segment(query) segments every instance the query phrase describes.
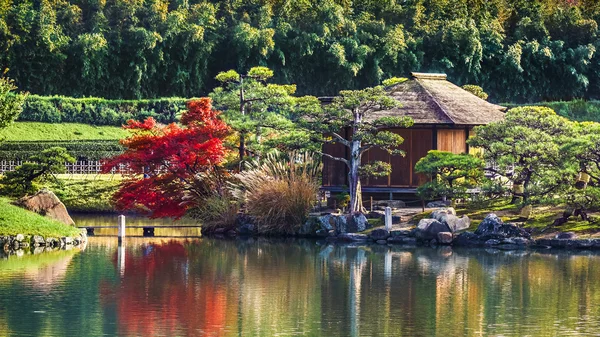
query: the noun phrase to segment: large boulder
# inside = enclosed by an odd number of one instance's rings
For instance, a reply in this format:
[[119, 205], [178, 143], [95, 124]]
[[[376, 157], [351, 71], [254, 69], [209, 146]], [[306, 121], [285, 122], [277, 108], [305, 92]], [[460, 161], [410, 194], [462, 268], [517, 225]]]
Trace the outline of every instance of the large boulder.
[[380, 228], [373, 230], [370, 234], [371, 239], [375, 241], [382, 240], [386, 240], [390, 235], [390, 234], [387, 230]]
[[438, 233], [445, 232], [452, 232], [448, 225], [440, 222], [434, 219], [421, 219], [416, 228], [414, 233], [416, 238], [424, 241], [427, 240], [437, 239]]
[[65, 206], [53, 192], [47, 189], [43, 189], [34, 195], [22, 198], [17, 203], [18, 205], [30, 211], [37, 213], [70, 226], [76, 226], [73, 220], [70, 216]]
[[464, 230], [470, 227], [470, 220], [467, 215], [460, 218], [456, 216], [456, 211], [451, 206], [447, 208], [443, 208], [433, 211], [431, 215], [431, 218], [436, 220], [447, 225], [453, 233], [459, 231]]
[[337, 229], [338, 233], [354, 233], [361, 232], [365, 230], [369, 227], [368, 221], [365, 215], [361, 213], [357, 213], [346, 216], [346, 221], [339, 221], [340, 226]]
[[482, 221], [475, 232], [475, 234], [482, 238], [494, 239], [498, 239], [510, 237], [519, 237], [530, 238], [530, 234], [523, 229], [513, 224], [509, 223], [505, 223], [495, 214], [491, 213]]

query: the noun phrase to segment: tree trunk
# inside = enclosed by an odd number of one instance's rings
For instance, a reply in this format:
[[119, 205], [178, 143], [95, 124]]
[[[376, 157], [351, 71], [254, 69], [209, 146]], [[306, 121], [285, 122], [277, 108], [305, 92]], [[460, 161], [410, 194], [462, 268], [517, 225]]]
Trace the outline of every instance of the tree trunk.
[[349, 172], [350, 198], [350, 203], [348, 211], [351, 213], [359, 212], [363, 212], [362, 192], [361, 188], [359, 171], [360, 165], [360, 141], [353, 141], [351, 148], [350, 168]]
[[[243, 162], [245, 155], [246, 151], [245, 144], [245, 136], [243, 132], [240, 132], [239, 149], [239, 153], [240, 171], [243, 170]], [[244, 92], [244, 84], [243, 80], [244, 78], [241, 74], [239, 79], [240, 85], [239, 93], [240, 101], [240, 113], [242, 116], [245, 115], [245, 106], [246, 104]]]

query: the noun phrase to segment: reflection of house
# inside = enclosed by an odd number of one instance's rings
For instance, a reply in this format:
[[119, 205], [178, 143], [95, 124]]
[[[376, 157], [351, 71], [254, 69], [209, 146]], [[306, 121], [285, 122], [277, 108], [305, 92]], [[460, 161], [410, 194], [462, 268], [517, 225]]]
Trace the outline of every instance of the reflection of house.
[[[378, 149], [371, 150], [363, 156], [363, 163], [374, 161], [384, 161], [392, 164], [392, 172], [390, 176], [364, 179], [362, 183], [364, 192], [392, 193], [412, 193], [426, 178], [413, 172], [415, 163], [433, 149], [458, 153], [465, 153], [469, 151], [466, 141], [474, 126], [486, 124], [503, 119], [504, 108], [481, 99], [446, 80], [446, 75], [442, 74], [412, 73], [412, 79], [389, 88], [390, 95], [402, 103], [401, 107], [378, 112], [369, 117], [374, 119], [386, 116], [410, 116], [414, 121], [414, 126], [410, 128], [398, 128], [390, 130], [399, 134], [405, 139], [400, 148], [406, 152], [406, 156], [391, 156], [385, 151]], [[347, 184], [347, 169], [344, 164], [324, 157], [323, 176], [323, 185], [326, 190], [339, 191]], [[324, 151], [335, 156], [348, 156], [345, 146], [337, 144], [328, 144], [324, 146]]]

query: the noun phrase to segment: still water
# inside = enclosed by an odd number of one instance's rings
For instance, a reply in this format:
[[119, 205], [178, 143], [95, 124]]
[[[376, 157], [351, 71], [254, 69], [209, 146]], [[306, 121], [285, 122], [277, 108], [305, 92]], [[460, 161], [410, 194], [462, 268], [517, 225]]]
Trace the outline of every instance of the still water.
[[127, 238], [125, 247], [120, 250], [115, 237], [92, 237], [85, 248], [34, 255], [12, 256], [0, 260], [0, 336], [347, 336], [598, 336], [600, 332], [600, 256], [590, 253], [510, 252], [421, 248], [359, 247], [331, 245], [308, 240], [247, 240]]

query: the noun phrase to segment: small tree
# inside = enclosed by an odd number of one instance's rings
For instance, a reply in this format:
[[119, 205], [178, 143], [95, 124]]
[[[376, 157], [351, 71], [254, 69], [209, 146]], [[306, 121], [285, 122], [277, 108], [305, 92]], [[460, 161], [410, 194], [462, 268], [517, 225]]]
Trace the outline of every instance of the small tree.
[[440, 197], [444, 200], [451, 199], [464, 196], [468, 188], [472, 188], [478, 185], [484, 177], [484, 164], [482, 159], [466, 154], [456, 154], [435, 150], [430, 150], [427, 155], [419, 160], [415, 166], [415, 172], [424, 174], [428, 177], [430, 181], [419, 187], [417, 191], [420, 196], [425, 199], [430, 199]]
[[[363, 210], [360, 180], [361, 176], [370, 175], [381, 176], [388, 175], [391, 171], [391, 166], [387, 163], [379, 161], [364, 165], [361, 161], [363, 154], [374, 148], [381, 148], [395, 155], [405, 155], [398, 147], [404, 140], [401, 136], [385, 129], [393, 127], [410, 127], [413, 123], [412, 119], [405, 117], [388, 117], [374, 118], [375, 112], [399, 106], [398, 102], [387, 94], [382, 86], [360, 90], [348, 91], [341, 91], [339, 96], [334, 98], [331, 104], [323, 106], [315, 99], [310, 97], [299, 100], [296, 119], [297, 125], [304, 133], [293, 139], [294, 145], [308, 147], [312, 144], [319, 145], [311, 148], [318, 151], [323, 144], [341, 144], [348, 148], [350, 154], [348, 158], [334, 156], [320, 151], [322, 155], [331, 159], [342, 162], [348, 167], [348, 180], [350, 199], [349, 212], [359, 212]], [[344, 137], [340, 131], [349, 128], [349, 138]]]
[[40, 154], [31, 156], [26, 162], [19, 166], [13, 171], [7, 172], [0, 182], [4, 187], [5, 192], [10, 195], [19, 196], [35, 193], [37, 189], [36, 185], [49, 179], [53, 178], [58, 181], [55, 175], [66, 172], [65, 163], [74, 163], [75, 159], [68, 153], [66, 149], [59, 147], [54, 147], [43, 150]]
[[[219, 73], [215, 78], [223, 85], [214, 89], [210, 96], [213, 100], [216, 108], [223, 111], [225, 120], [239, 136], [239, 142], [238, 149], [240, 162], [243, 161], [248, 152], [258, 154], [262, 152], [261, 145], [263, 136], [272, 137], [277, 130], [287, 129], [291, 126], [287, 115], [294, 103], [295, 85], [285, 85], [266, 83], [273, 75], [273, 71], [265, 67], [253, 67], [245, 74], [240, 74], [233, 70]], [[249, 139], [250, 135], [254, 135], [254, 139]]]
[[157, 125], [151, 117], [144, 122], [129, 121], [126, 127], [135, 133], [121, 143], [127, 148], [124, 153], [107, 161], [103, 166], [102, 173], [107, 173], [119, 165], [125, 165], [134, 172], [127, 177], [114, 197], [118, 208], [126, 210], [134, 209], [147, 212], [152, 217], [182, 217], [189, 208], [194, 206], [204, 198], [211, 195], [223, 187], [224, 183], [218, 166], [223, 162], [226, 151], [222, 140], [229, 134], [229, 129], [225, 123], [218, 118], [219, 112], [213, 110], [209, 97], [188, 102], [188, 110], [181, 116], [181, 126], [174, 123], [166, 126]]
[[553, 110], [543, 107], [522, 107], [509, 110], [504, 120], [475, 128], [475, 136], [469, 140], [469, 145], [483, 149], [485, 161], [496, 165], [485, 169], [502, 177], [512, 185], [513, 204], [520, 199], [527, 204], [551, 195], [570, 185], [578, 169], [574, 160], [570, 160], [571, 153], [561, 151], [561, 147], [573, 134], [573, 123], [566, 119], [557, 115]]
[[22, 110], [22, 107], [27, 95], [13, 92], [18, 88], [14, 84], [13, 80], [3, 76], [0, 76], [0, 129], [5, 128], [16, 119]]
[[463, 89], [484, 100], [487, 100], [489, 96], [483, 89], [482, 87], [475, 85], [468, 84], [461, 87]]

